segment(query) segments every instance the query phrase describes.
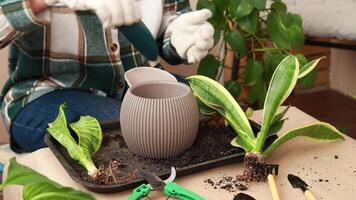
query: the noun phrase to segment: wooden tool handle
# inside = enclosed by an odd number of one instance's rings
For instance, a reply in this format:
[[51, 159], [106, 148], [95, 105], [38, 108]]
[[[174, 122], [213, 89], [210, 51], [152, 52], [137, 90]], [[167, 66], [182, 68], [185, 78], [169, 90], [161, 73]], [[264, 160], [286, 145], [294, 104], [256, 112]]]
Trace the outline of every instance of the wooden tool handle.
[[315, 196], [308, 190], [307, 189], [304, 193], [307, 199], [310, 200], [317, 200]]
[[268, 180], [269, 186], [271, 191], [272, 197], [273, 200], [280, 200], [280, 199], [276, 185], [275, 181], [274, 176], [270, 174], [270, 176], [269, 174], [267, 178]]

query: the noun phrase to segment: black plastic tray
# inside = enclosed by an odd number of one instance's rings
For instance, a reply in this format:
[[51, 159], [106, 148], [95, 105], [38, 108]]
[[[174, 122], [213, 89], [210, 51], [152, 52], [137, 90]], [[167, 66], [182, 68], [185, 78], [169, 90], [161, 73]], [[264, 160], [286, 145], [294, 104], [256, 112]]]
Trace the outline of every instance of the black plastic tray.
[[[74, 181], [82, 185], [89, 190], [93, 192], [100, 193], [106, 193], [104, 194], [119, 192], [135, 188], [136, 187], [145, 182], [145, 180], [141, 179], [137, 179], [134, 181], [123, 184], [107, 185], [102, 185], [89, 182], [81, 177], [75, 170], [79, 165], [76, 161], [72, 160], [64, 147], [57, 142], [53, 137], [48, 134], [45, 137], [45, 141], [48, 146], [54, 154], [64, 168]], [[213, 168], [235, 163], [243, 161], [244, 153], [241, 149], [241, 152], [233, 155], [224, 157], [217, 159], [211, 160], [197, 164], [186, 166], [185, 167], [177, 168], [177, 176], [183, 176], [199, 172]], [[112, 132], [120, 130], [119, 121], [111, 121], [107, 122], [101, 123], [103, 134]], [[158, 174], [161, 178], [166, 178], [170, 175], [168, 171], [164, 173]], [[259, 125], [255, 123], [251, 123], [255, 132], [258, 132], [259, 129]], [[273, 140], [276, 138], [269, 138]]]

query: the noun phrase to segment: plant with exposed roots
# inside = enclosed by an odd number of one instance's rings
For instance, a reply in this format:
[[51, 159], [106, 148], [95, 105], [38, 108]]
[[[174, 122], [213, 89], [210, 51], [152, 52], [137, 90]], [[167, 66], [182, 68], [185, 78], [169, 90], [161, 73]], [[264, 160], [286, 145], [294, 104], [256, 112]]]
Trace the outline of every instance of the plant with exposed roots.
[[267, 176], [267, 171], [264, 159], [268, 156], [278, 147], [289, 140], [298, 136], [304, 136], [324, 141], [339, 140], [344, 139], [342, 133], [328, 123], [320, 122], [289, 130], [283, 134], [268, 147], [264, 149], [266, 139], [276, 132], [272, 130], [282, 126], [284, 121], [283, 116], [287, 112], [288, 108], [277, 114], [277, 110], [291, 93], [298, 79], [302, 78], [312, 71], [321, 59], [314, 60], [300, 67], [298, 60], [295, 56], [291, 55], [282, 60], [274, 72], [270, 83], [264, 103], [263, 114], [263, 119], [261, 129], [256, 137], [253, 132], [249, 121], [244, 112], [236, 101], [228, 91], [221, 85], [217, 82], [207, 77], [198, 75], [187, 78], [194, 93], [197, 98], [202, 114], [208, 114], [219, 113], [234, 130], [237, 135], [231, 142], [232, 145], [246, 150], [245, 159], [245, 171], [243, 175], [238, 177], [242, 180], [255, 182], [256, 181], [264, 181]]

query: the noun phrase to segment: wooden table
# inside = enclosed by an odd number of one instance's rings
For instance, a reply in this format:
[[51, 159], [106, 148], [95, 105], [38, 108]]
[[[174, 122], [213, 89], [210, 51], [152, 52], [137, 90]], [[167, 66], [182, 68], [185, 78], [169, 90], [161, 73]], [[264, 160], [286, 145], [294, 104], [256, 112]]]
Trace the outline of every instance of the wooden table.
[[[281, 199], [305, 199], [301, 190], [292, 188], [287, 180], [287, 174], [291, 173], [301, 176], [310, 186], [312, 191], [318, 199], [340, 199], [344, 200], [356, 198], [356, 161], [355, 157], [356, 149], [356, 141], [346, 136], [346, 140], [337, 142], [327, 143], [317, 142], [311, 139], [299, 138], [292, 140], [282, 146], [268, 158], [267, 163], [280, 163], [280, 171], [276, 179]], [[216, 190], [204, 183], [205, 179], [209, 178], [216, 180], [224, 176], [235, 176], [243, 171], [243, 167], [241, 163], [234, 164], [205, 171], [193, 175], [177, 178], [176, 182], [182, 186], [187, 188], [203, 196], [208, 200], [232, 200], [236, 193], [230, 193], [225, 190]], [[73, 182], [48, 148], [46, 148], [16, 159], [21, 163], [26, 165], [47, 176], [51, 179], [63, 185], [73, 187], [85, 191], [85, 189]], [[279, 134], [281, 134], [287, 129], [298, 127], [317, 121], [293, 106], [287, 114], [288, 119]], [[259, 200], [268, 200], [272, 198], [267, 183], [257, 183], [251, 185], [247, 193]], [[4, 200], [14, 200], [21, 199], [21, 188], [18, 186], [11, 186], [4, 189]], [[107, 195], [95, 194], [98, 200], [114, 200], [127, 199], [130, 191], [120, 193]], [[160, 192], [152, 192], [150, 196], [153, 199], [167, 199]], [[255, 122], [260, 122], [262, 112], [257, 110], [252, 118]]]

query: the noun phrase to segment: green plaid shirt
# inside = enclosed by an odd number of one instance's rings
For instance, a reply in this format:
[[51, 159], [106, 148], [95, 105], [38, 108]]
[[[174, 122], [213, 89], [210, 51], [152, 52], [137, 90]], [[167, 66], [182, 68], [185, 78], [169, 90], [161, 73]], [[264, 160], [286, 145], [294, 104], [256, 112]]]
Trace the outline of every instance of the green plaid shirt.
[[[80, 11], [73, 11], [65, 7], [51, 7], [35, 16], [30, 9], [26, 0], [2, 0], [0, 4], [0, 48], [9, 45], [9, 61], [8, 70], [9, 78], [5, 84], [0, 95], [1, 107], [1, 114], [6, 126], [10, 130], [12, 121], [17, 114], [26, 104], [47, 93], [56, 90], [66, 88], [76, 88], [91, 91], [96, 94], [121, 99], [125, 83], [123, 77], [125, 70], [145, 65], [147, 61], [129, 42], [117, 29], [104, 29], [96, 15], [90, 12]], [[163, 7], [164, 22], [168, 21], [181, 13], [190, 11], [189, 0], [165, 0]], [[178, 64], [180, 60], [170, 44], [169, 36], [164, 36], [164, 32], [158, 41], [161, 57], [173, 64]]]

